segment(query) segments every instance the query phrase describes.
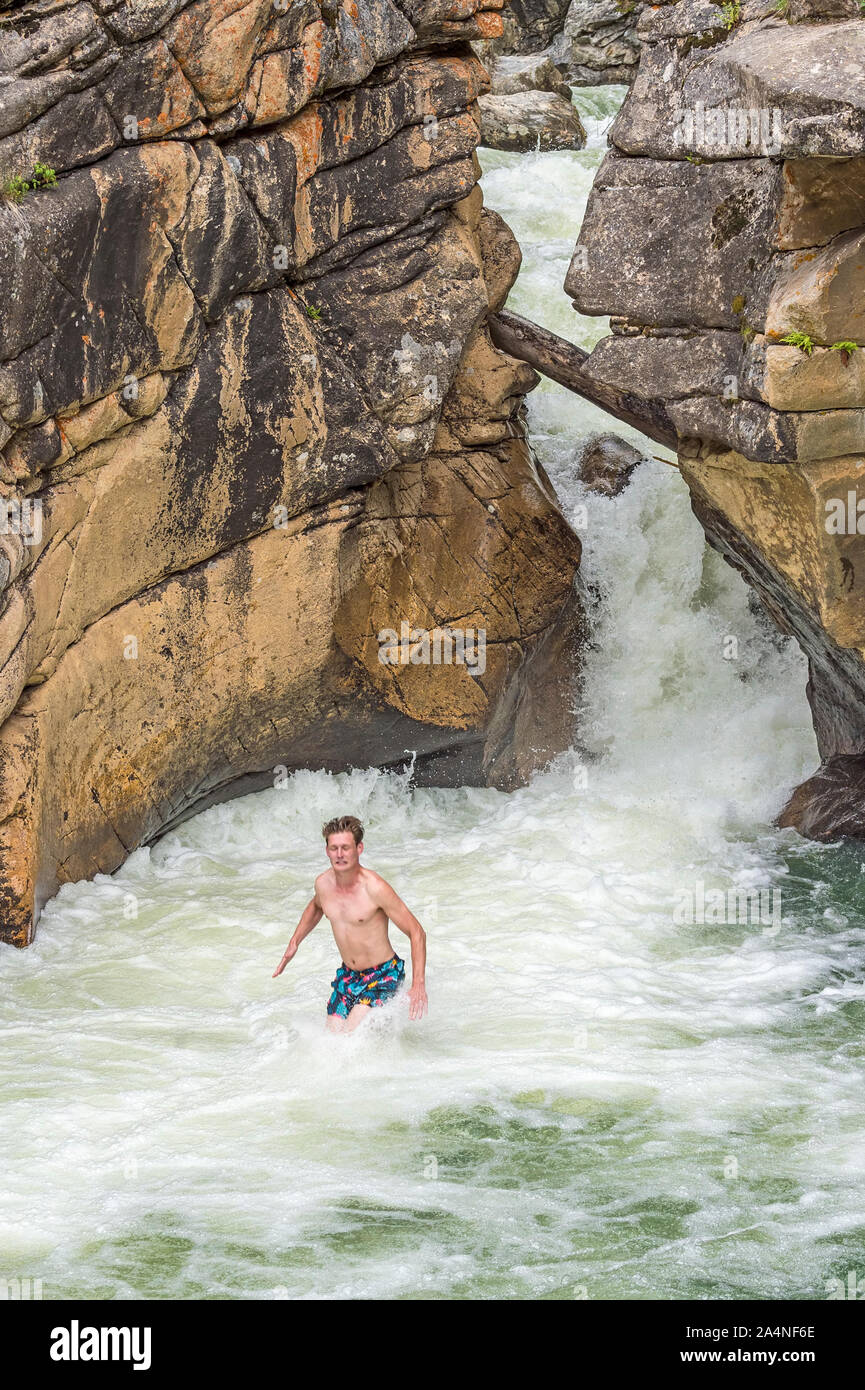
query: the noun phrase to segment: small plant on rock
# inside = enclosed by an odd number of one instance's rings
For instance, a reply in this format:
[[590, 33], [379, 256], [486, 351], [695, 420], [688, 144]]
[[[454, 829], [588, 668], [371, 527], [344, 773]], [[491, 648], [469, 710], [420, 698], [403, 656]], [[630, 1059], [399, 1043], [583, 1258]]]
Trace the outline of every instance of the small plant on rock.
[[788, 17], [790, 0], [777, 0], [773, 8], [775, 14], [782, 18]]
[[741, 17], [741, 0], [725, 0], [721, 6], [723, 26], [729, 31], [738, 23]]
[[42, 163], [37, 161], [34, 166], [30, 182], [31, 189], [44, 188], [56, 186], [57, 182], [57, 176], [54, 169]]
[[317, 322], [321, 317], [321, 310], [312, 304], [306, 305], [306, 312], [309, 318]]
[[29, 191], [43, 188], [54, 187], [57, 183], [57, 177], [54, 169], [38, 161], [34, 165], [32, 173], [28, 179], [19, 174], [11, 175], [2, 186], [2, 195], [10, 201], [20, 203]]
[[749, 343], [756, 335], [757, 329], [749, 323], [745, 315], [745, 310], [747, 298], [744, 294], [738, 293], [731, 300], [731, 310], [739, 319], [739, 331], [745, 343]]
[[11, 175], [2, 186], [2, 193], [4, 197], [10, 201], [17, 203], [21, 202], [26, 194], [29, 190], [29, 183], [20, 175]]
[[790, 345], [798, 348], [809, 356], [813, 353], [814, 343], [809, 335], [794, 331], [780, 339], [781, 344]]
[[849, 363], [850, 357], [853, 353], [859, 350], [859, 345], [853, 341], [847, 340], [842, 340], [831, 345], [830, 350], [840, 352], [842, 361], [845, 366]]

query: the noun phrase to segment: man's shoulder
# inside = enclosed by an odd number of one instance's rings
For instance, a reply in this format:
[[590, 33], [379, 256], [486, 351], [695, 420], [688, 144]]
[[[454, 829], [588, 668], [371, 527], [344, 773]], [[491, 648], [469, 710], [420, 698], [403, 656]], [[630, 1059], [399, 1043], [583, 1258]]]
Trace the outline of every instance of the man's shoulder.
[[384, 878], [377, 872], [365, 866], [362, 866], [363, 881], [368, 890], [373, 890], [377, 891], [386, 890], [390, 890], [390, 886]]
[[314, 881], [315, 892], [322, 888], [326, 888], [331, 883], [333, 876], [333, 871], [330, 868], [317, 875]]

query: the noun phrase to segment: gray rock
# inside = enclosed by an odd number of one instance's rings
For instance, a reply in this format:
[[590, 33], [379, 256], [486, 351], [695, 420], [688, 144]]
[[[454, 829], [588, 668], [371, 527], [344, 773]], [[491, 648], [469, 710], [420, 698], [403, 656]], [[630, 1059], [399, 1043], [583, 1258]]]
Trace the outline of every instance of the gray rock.
[[[714, 8], [699, 0], [682, 0], [664, 10], [648, 25], [639, 75], [610, 132], [611, 143], [627, 154], [672, 159], [695, 157], [732, 160], [750, 156], [851, 156], [865, 153], [865, 27], [861, 20], [817, 25], [769, 21], [726, 40], [726, 30], [711, 27]], [[694, 24], [694, 30], [683, 33], [684, 21]]]
[[480, 96], [479, 103], [482, 126], [481, 143], [491, 148], [519, 152], [582, 149], [586, 143], [586, 133], [578, 114], [572, 105], [554, 93], [542, 91], [531, 91], [509, 96]]
[[640, 40], [637, 33], [637, 27], [646, 0], [572, 0], [562, 31], [552, 44], [554, 60], [562, 67], [568, 80], [577, 85], [592, 85], [608, 83], [628, 83], [633, 80], [640, 57]]
[[494, 56], [489, 66], [492, 95], [499, 96], [515, 95], [527, 91], [546, 91], [555, 93], [570, 103], [571, 97], [571, 87], [565, 82], [561, 71], [551, 60], [551, 50], [547, 49], [541, 53], [529, 55], [510, 55]]
[[581, 313], [622, 315], [637, 323], [676, 327], [741, 328], [737, 296], [747, 305], [748, 321], [755, 327], [762, 327], [769, 290], [766, 275], [773, 259], [772, 234], [778, 215], [783, 179], [780, 168], [767, 160], [743, 160], [707, 165], [624, 158], [610, 151], [596, 177], [565, 286]]
[[617, 388], [627, 383], [627, 389], [642, 398], [674, 400], [701, 394], [722, 394], [726, 377], [742, 377], [741, 361], [744, 345], [741, 335], [730, 331], [711, 331], [682, 336], [611, 336], [598, 342], [583, 369], [590, 377], [606, 385]]
[[569, 0], [510, 0], [503, 12], [503, 36], [491, 42], [494, 50], [501, 53], [532, 54], [543, 50], [561, 30], [568, 10]]
[[625, 489], [634, 471], [645, 456], [631, 444], [611, 432], [590, 436], [578, 460], [578, 477], [591, 491], [608, 496], [617, 496]]

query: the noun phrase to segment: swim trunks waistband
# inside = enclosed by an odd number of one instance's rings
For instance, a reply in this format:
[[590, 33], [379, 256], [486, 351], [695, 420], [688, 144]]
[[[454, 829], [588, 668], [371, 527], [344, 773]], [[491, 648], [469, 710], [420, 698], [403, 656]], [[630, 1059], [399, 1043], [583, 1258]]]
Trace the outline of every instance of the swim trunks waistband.
[[350, 967], [342, 960], [342, 966], [348, 973], [357, 975], [380, 970], [394, 962], [400, 960], [395, 952], [393, 955], [377, 965], [364, 967], [356, 969]]

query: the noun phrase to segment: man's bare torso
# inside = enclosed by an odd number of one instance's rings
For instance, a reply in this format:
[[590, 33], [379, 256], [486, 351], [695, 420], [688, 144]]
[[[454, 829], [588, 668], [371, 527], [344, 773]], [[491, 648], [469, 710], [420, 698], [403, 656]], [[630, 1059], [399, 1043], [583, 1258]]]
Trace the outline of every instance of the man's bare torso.
[[360, 867], [359, 877], [350, 889], [343, 889], [337, 883], [333, 869], [329, 869], [317, 877], [315, 883], [315, 898], [330, 922], [337, 945], [344, 962], [350, 969], [359, 970], [377, 966], [390, 959], [395, 953], [388, 936], [388, 917], [382, 908], [376, 904], [370, 890], [375, 893], [376, 884], [383, 881], [372, 871]]

